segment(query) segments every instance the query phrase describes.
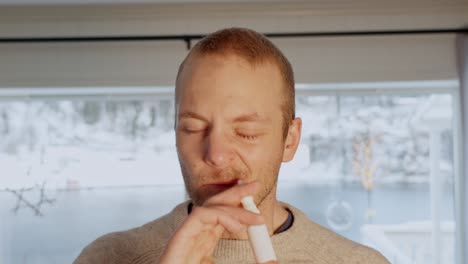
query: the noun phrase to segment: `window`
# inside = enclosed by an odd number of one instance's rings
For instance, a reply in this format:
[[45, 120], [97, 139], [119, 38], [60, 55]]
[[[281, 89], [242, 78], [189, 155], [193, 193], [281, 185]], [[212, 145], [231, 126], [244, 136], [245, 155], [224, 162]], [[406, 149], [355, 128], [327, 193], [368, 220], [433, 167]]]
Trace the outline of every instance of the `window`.
[[[173, 130], [174, 109], [172, 96], [158, 89], [81, 89], [79, 93], [64, 89], [27, 91], [34, 96], [3, 95], [0, 105], [0, 205], [0, 253], [5, 263], [70, 263], [85, 245], [104, 233], [139, 226], [164, 214], [186, 198], [175, 149]], [[301, 209], [315, 221], [353, 240], [370, 245], [385, 254], [392, 263], [427, 263], [438, 257], [441, 263], [454, 263], [454, 151], [453, 123], [457, 120], [452, 111], [456, 85], [451, 82], [412, 82], [408, 83], [298, 85], [297, 115], [304, 120], [301, 144], [294, 160], [283, 165], [280, 173], [278, 194], [280, 199]], [[436, 246], [441, 249], [435, 255], [432, 248]]]
[[[317, 222], [353, 240], [366, 244], [379, 250], [393, 263], [455, 263], [454, 182], [454, 139], [453, 90], [449, 88], [450, 82], [435, 82], [431, 84], [413, 83], [373, 84], [372, 91], [365, 91], [367, 83], [359, 87], [348, 86], [333, 89], [326, 85], [320, 89], [298, 89], [297, 104], [297, 115], [303, 118], [302, 140], [296, 159], [290, 164], [285, 164], [280, 175], [279, 197], [297, 206]], [[429, 88], [438, 84], [442, 86], [435, 90]]]
[[85, 245], [102, 234], [138, 226], [167, 213], [172, 207], [185, 199], [185, 193], [175, 150], [175, 138], [173, 134], [173, 123], [174, 109], [172, 96], [153, 95], [132, 95], [136, 89], [128, 88], [126, 96], [110, 95], [122, 91], [118, 89], [103, 91], [109, 95], [96, 94], [96, 89], [89, 90], [87, 95], [64, 95], [68, 89], [53, 91], [60, 94], [48, 95], [50, 90], [34, 91], [36, 97], [24, 100], [16, 98], [0, 101], [0, 166], [1, 170], [0, 193], [0, 216], [1, 220], [0, 253], [4, 263], [71, 263]]

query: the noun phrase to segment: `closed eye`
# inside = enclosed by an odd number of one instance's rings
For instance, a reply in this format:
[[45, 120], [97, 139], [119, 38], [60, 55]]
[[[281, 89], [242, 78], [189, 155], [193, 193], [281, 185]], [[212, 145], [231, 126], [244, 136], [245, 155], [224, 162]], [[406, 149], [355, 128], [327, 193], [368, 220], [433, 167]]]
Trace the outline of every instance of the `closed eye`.
[[205, 128], [196, 128], [182, 127], [181, 131], [182, 130], [185, 133], [191, 134], [201, 132], [205, 130]]
[[237, 133], [237, 135], [244, 139], [249, 140], [254, 140], [258, 138], [258, 136], [254, 135], [249, 135], [241, 133]]
[[181, 126], [181, 128], [182, 132], [190, 134], [201, 132], [205, 131], [206, 129], [206, 127], [202, 127], [198, 126], [194, 127], [195, 126]]

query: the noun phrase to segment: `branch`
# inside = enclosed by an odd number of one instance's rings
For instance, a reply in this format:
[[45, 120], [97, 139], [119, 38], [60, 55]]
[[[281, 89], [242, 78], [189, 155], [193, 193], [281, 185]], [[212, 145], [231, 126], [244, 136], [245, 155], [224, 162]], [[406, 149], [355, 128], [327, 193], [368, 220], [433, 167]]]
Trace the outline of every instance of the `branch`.
[[[37, 185], [34, 187], [25, 188], [25, 187], [16, 190], [8, 188], [4, 189], [8, 192], [12, 193], [17, 199], [16, 205], [12, 209], [16, 214], [20, 208], [24, 207], [29, 208], [34, 212], [36, 216], [43, 216], [41, 211], [41, 207], [45, 204], [53, 204], [56, 200], [48, 198], [45, 194], [45, 182], [43, 182], [42, 185]], [[40, 192], [39, 200], [35, 204], [27, 199], [25, 196], [25, 193], [36, 189]]]

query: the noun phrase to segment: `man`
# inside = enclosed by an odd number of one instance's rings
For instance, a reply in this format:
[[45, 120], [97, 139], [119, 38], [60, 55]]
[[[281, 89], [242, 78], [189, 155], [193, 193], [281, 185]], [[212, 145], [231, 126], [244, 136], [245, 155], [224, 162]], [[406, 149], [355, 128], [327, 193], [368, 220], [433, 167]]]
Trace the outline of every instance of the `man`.
[[[277, 179], [281, 163], [289, 161], [293, 158], [299, 143], [301, 132], [301, 119], [295, 117], [294, 79], [291, 65], [281, 52], [261, 34], [248, 29], [230, 28], [210, 34], [195, 45], [181, 65], [177, 76], [175, 97], [176, 107], [175, 131], [177, 152], [186, 188], [191, 200], [180, 205], [163, 217], [138, 228], [103, 236], [85, 248], [75, 262], [79, 264], [94, 263], [256, 263], [248, 240], [246, 226], [265, 223], [268, 228], [279, 263], [389, 263], [386, 259], [376, 251], [348, 240], [312, 222], [299, 210], [276, 199]], [[252, 195], [262, 215], [249, 212], [241, 207], [241, 198]], [[239, 179], [247, 184], [238, 185]]]

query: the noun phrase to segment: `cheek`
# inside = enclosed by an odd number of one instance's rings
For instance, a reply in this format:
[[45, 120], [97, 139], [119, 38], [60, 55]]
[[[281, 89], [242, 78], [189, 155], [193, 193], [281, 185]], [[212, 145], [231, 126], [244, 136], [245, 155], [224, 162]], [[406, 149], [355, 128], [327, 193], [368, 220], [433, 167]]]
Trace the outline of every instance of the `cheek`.
[[184, 177], [187, 177], [192, 178], [192, 175], [196, 173], [199, 156], [195, 147], [182, 141], [178, 140], [176, 143], [176, 146], [178, 158]]
[[282, 133], [281, 134], [277, 133], [271, 133], [261, 140], [255, 147], [256, 151], [263, 153], [263, 156], [275, 156], [283, 152], [283, 145], [284, 147]]
[[177, 134], [176, 139], [176, 144], [177, 152], [180, 154], [178, 155], [184, 158], [184, 160], [189, 160], [193, 159], [193, 157], [198, 155], [198, 153], [200, 146], [196, 140], [192, 137], [185, 136]]
[[239, 150], [239, 152], [243, 159], [249, 166], [253, 170], [261, 170], [266, 168], [275, 167], [281, 163], [282, 159], [283, 149], [281, 142], [282, 141], [276, 140], [266, 140], [257, 145], [253, 145]]

